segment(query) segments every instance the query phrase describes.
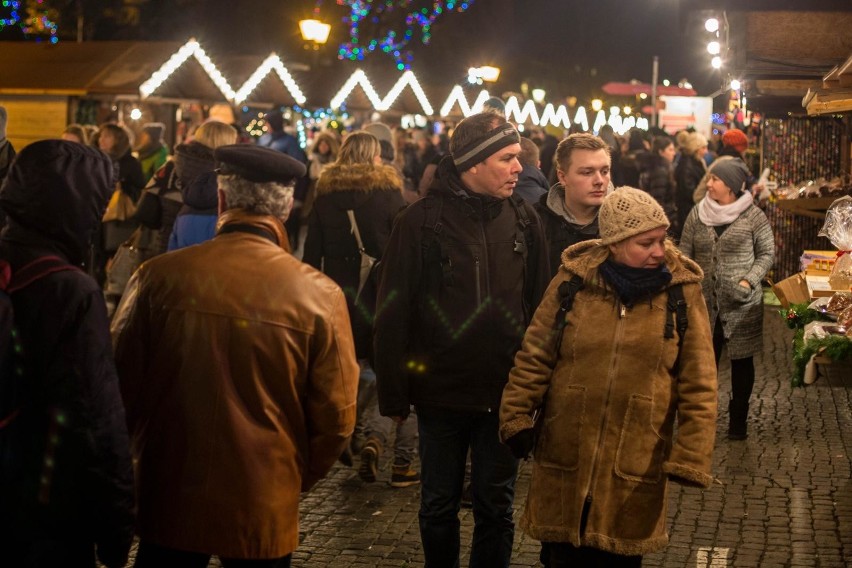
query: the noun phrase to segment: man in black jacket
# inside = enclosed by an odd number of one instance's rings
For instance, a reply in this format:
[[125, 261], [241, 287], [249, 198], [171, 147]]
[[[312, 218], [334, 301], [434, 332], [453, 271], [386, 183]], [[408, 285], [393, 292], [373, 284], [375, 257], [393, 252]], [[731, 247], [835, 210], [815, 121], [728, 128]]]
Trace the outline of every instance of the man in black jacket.
[[382, 263], [375, 330], [375, 353], [380, 412], [399, 421], [405, 420], [413, 403], [419, 420], [422, 479], [420, 529], [427, 566], [455, 566], [458, 562], [460, 541], [458, 517], [467, 452], [471, 451], [473, 503], [475, 522], [470, 567], [497, 568], [509, 566], [513, 539], [512, 505], [518, 460], [497, 440], [497, 409], [516, 351], [548, 280], [547, 253], [540, 222], [532, 207], [512, 195], [522, 168], [517, 158], [521, 150], [517, 131], [499, 114], [487, 112], [468, 117], [457, 126], [450, 143], [450, 154], [439, 163], [435, 181], [426, 197], [411, 205], [397, 217]]
[[610, 178], [611, 167], [610, 148], [603, 139], [588, 133], [577, 133], [569, 136], [558, 144], [555, 157], [558, 181], [534, 206], [543, 223], [550, 252], [549, 263], [552, 276], [556, 274], [562, 263], [561, 256], [564, 249], [576, 243], [599, 237], [597, 213], [611, 185]]
[[[40, 277], [11, 295], [16, 321], [15, 351], [16, 379], [2, 375], [0, 451], [0, 565], [30, 568], [49, 566], [95, 567], [95, 556], [110, 568], [124, 567], [133, 535], [133, 481], [127, 428], [112, 351], [103, 296], [95, 281], [79, 269], [114, 188], [111, 158], [94, 148], [68, 141], [48, 140], [32, 143], [19, 153], [0, 192], [0, 206], [8, 218], [0, 239], [0, 258], [11, 266], [12, 278], [27, 265]], [[13, 408], [8, 398], [18, 398]]]

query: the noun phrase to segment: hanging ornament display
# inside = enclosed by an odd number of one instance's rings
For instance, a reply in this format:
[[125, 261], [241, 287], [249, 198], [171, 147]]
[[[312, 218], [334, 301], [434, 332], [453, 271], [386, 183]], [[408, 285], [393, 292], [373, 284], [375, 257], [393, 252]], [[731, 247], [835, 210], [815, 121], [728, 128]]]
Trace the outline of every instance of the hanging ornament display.
[[368, 55], [378, 51], [393, 57], [397, 67], [400, 71], [409, 69], [414, 56], [407, 47], [417, 34], [422, 44], [429, 44], [432, 35], [431, 28], [434, 22], [443, 15], [452, 11], [465, 12], [476, 0], [337, 0], [338, 5], [349, 7], [350, 14], [343, 19], [349, 27], [349, 41], [339, 46], [338, 55], [339, 59], [362, 60]]

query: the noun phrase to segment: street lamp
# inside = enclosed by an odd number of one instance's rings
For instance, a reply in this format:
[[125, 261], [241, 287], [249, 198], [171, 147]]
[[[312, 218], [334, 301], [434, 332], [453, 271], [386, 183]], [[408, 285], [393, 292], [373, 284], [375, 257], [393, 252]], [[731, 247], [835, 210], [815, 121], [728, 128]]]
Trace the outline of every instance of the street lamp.
[[534, 88], [532, 91], [532, 97], [535, 102], [541, 104], [544, 102], [546, 95], [546, 90], [538, 88]]
[[498, 80], [501, 70], [500, 68], [492, 66], [483, 66], [479, 68], [479, 75], [483, 81], [488, 82], [495, 82]]
[[313, 19], [306, 19], [299, 22], [300, 31], [304, 41], [308, 42], [312, 42], [314, 50], [318, 50], [320, 46], [327, 42], [331, 26], [319, 20]]
[[601, 110], [603, 104], [602, 100], [598, 99], [593, 99], [591, 102], [591, 106], [594, 111], [596, 112]]

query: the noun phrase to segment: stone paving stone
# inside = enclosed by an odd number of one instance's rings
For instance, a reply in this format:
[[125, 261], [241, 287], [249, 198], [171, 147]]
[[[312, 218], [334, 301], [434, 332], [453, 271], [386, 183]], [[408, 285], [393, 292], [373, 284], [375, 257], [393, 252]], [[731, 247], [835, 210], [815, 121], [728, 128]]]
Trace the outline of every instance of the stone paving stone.
[[[739, 568], [849, 568], [852, 562], [852, 368], [821, 368], [822, 377], [806, 388], [790, 388], [792, 331], [786, 328], [776, 308], [766, 308], [763, 352], [755, 358], [757, 376], [747, 441], [727, 441], [727, 404], [730, 390], [729, 365], [724, 359], [720, 365], [720, 403], [713, 471], [717, 481], [706, 491], [670, 484], [668, 522], [671, 543], [665, 551], [645, 556], [645, 568], [714, 568], [724, 566]], [[338, 464], [326, 478], [301, 500], [300, 546], [292, 557], [294, 568], [412, 568], [424, 566], [418, 526], [419, 487], [395, 489], [386, 484], [390, 476], [390, 456], [384, 456], [377, 483], [362, 483], [355, 470]], [[533, 568], [538, 566], [539, 543], [516, 530], [512, 568]], [[461, 509], [462, 542], [461, 566], [467, 566], [473, 522], [471, 509]], [[516, 490], [516, 522], [528, 491], [530, 466], [522, 466]], [[706, 565], [699, 564], [699, 547], [705, 547]], [[221, 566], [214, 557], [209, 568]]]

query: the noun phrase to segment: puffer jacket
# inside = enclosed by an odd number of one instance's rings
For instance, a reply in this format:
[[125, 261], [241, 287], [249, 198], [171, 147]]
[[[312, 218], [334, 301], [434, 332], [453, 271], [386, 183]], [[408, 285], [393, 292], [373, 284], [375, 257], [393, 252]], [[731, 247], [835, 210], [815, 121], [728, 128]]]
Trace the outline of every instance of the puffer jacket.
[[[94, 551], [96, 543], [101, 561], [115, 567], [124, 565], [133, 535], [134, 490], [127, 428], [110, 341], [105, 305], [98, 283], [78, 269], [51, 273], [12, 295], [18, 332], [19, 362], [27, 394], [18, 417], [1, 433], [5, 436], [16, 430], [26, 441], [26, 450], [11, 463], [0, 459], [0, 540], [16, 543], [14, 552], [26, 554], [31, 545], [44, 553], [46, 542], [63, 540]], [[33, 143], [19, 155], [0, 194], [0, 207], [8, 214], [8, 224], [0, 237], [0, 257], [9, 262], [13, 271], [40, 257], [52, 254], [77, 267], [83, 262], [113, 190], [113, 169], [110, 159], [97, 149], [72, 142], [49, 140]], [[4, 548], [0, 563], [4, 566], [26, 565], [9, 558]], [[6, 469], [16, 465], [17, 474]]]
[[372, 301], [354, 306], [360, 280], [361, 258], [346, 210], [353, 211], [366, 254], [380, 260], [388, 241], [395, 217], [405, 204], [402, 194], [403, 183], [395, 168], [385, 165], [364, 164], [342, 165], [333, 164], [324, 169], [316, 186], [316, 197], [309, 219], [309, 226], [303, 257], [304, 262], [324, 272], [342, 288], [347, 299], [358, 356], [362, 358], [369, 355], [372, 338], [373, 313], [364, 313], [365, 309], [370, 311]]
[[[763, 295], [761, 283], [774, 262], [774, 239], [770, 225], [765, 213], [752, 204], [718, 236], [714, 228], [703, 223], [699, 216], [699, 206], [695, 207], [687, 219], [679, 245], [684, 254], [697, 262], [704, 272], [703, 289], [711, 324], [714, 328], [718, 318], [723, 328], [730, 359], [737, 359], [749, 357], [761, 352], [763, 348]], [[738, 284], [742, 280], [747, 280], [751, 286], [750, 290]]]
[[[381, 264], [374, 343], [380, 412], [388, 416], [407, 416], [410, 404], [472, 412], [496, 412], [509, 369], [534, 309], [548, 281], [547, 250], [540, 221], [531, 206], [518, 198], [496, 199], [467, 192], [449, 156], [439, 164], [436, 179], [427, 196], [406, 208], [397, 218]], [[529, 221], [528, 238], [522, 236], [515, 208], [524, 208]], [[434, 229], [424, 227], [440, 206], [440, 216]], [[526, 254], [522, 249], [521, 241], [526, 241]]]
[[[597, 239], [575, 245], [564, 252], [562, 268], [551, 283], [529, 327], [503, 395], [500, 411], [500, 436], [504, 440], [533, 427], [532, 412], [544, 404], [540, 435], [534, 453], [529, 495], [519, 525], [529, 535], [539, 540], [591, 547], [622, 555], [642, 555], [662, 549], [666, 544], [666, 493], [668, 480], [707, 488], [712, 481], [711, 460], [716, 427], [717, 383], [711, 336], [700, 286], [701, 271], [695, 263], [679, 254], [672, 244], [666, 247], [666, 264], [673, 276], [670, 285], [681, 284], [687, 306], [688, 326], [678, 350], [678, 334], [665, 340], [668, 293], [664, 291], [630, 308], [621, 306], [615, 294], [602, 282], [597, 269], [610, 252]], [[559, 286], [576, 274], [583, 278], [585, 285], [577, 294], [559, 345], [555, 346], [554, 326], [560, 303]], [[676, 440], [672, 434], [676, 419], [679, 428]]]
[[[341, 452], [354, 428], [358, 372], [345, 300], [337, 284], [288, 253], [283, 225], [278, 219], [228, 209], [220, 218], [219, 234], [211, 241], [150, 259], [135, 272], [113, 322], [112, 331], [138, 477], [139, 512], [137, 530], [141, 539], [165, 547], [243, 559], [265, 559], [286, 556], [298, 546], [299, 495], [327, 473]], [[270, 238], [247, 232], [227, 232], [228, 227], [245, 225], [269, 234]]]

